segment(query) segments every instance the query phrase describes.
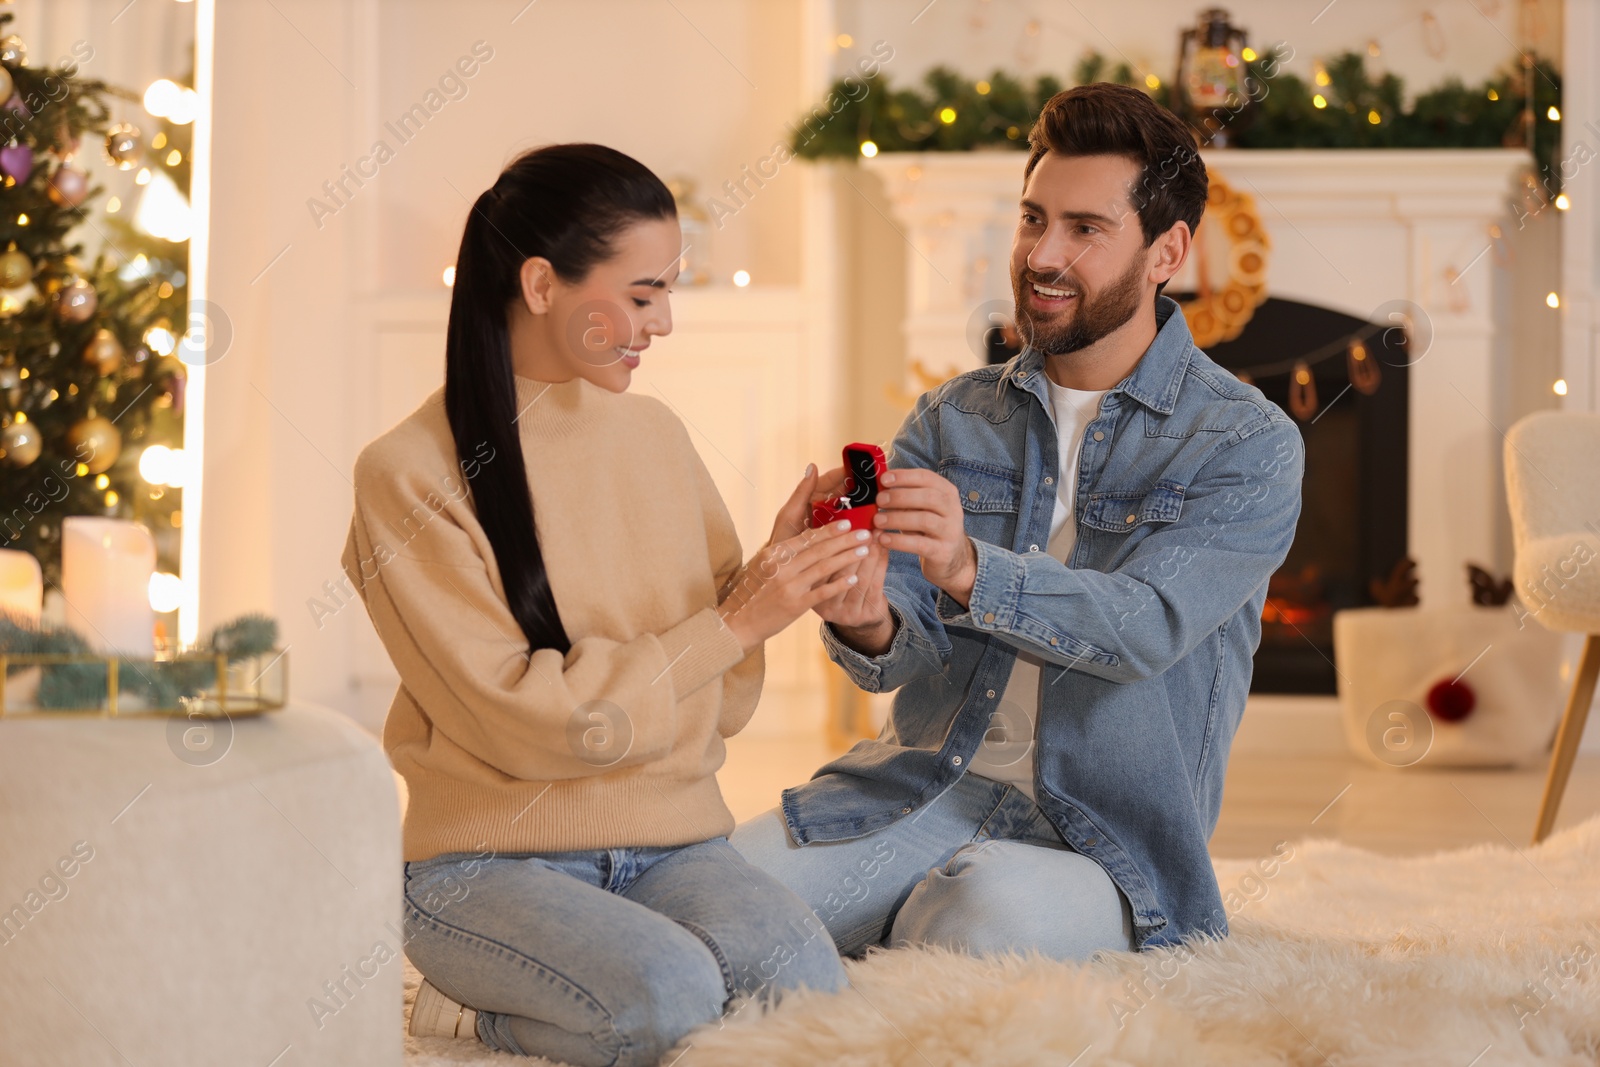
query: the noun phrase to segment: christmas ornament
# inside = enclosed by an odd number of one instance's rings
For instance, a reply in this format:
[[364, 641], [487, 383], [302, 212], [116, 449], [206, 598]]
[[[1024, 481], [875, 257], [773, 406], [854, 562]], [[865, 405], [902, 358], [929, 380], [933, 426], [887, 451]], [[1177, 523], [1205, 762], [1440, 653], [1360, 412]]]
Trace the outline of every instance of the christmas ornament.
[[1458, 722], [1470, 715], [1476, 704], [1476, 694], [1464, 681], [1440, 680], [1429, 689], [1425, 701], [1428, 711], [1436, 718], [1446, 722]]
[[0, 171], [12, 178], [19, 184], [26, 182], [33, 170], [33, 150], [27, 146], [15, 144], [0, 148]]
[[33, 277], [34, 265], [26, 254], [18, 250], [13, 242], [8, 250], [0, 255], [0, 288], [7, 289], [16, 288], [30, 281]]
[[89, 185], [87, 174], [81, 170], [64, 163], [49, 178], [48, 195], [53, 202], [61, 206], [77, 206], [87, 197]]
[[124, 353], [123, 346], [112, 331], [106, 328], [100, 328], [96, 333], [84, 350], [83, 356], [86, 363], [96, 367], [97, 373], [103, 377], [112, 374], [122, 365]]
[[8, 67], [22, 67], [27, 65], [27, 51], [26, 44], [20, 36], [13, 34], [9, 34], [0, 39], [0, 63]]
[[75, 449], [81, 461], [87, 466], [89, 473], [98, 474], [108, 469], [115, 461], [120, 453], [121, 445], [121, 434], [109, 420], [99, 416], [92, 416], [77, 423], [67, 432], [67, 443]]
[[[1203, 230], [1195, 235], [1196, 264], [1199, 283], [1196, 297], [1180, 305], [1196, 344], [1205, 347], [1237, 338], [1267, 297], [1267, 276], [1271, 242], [1251, 194], [1236, 191], [1216, 171], [1210, 172], [1206, 212], [1217, 221], [1209, 231]], [[1212, 240], [1207, 234], [1220, 230], [1226, 238], [1227, 275], [1221, 287], [1212, 286], [1207, 251]]]
[[142, 160], [144, 150], [139, 129], [131, 124], [122, 121], [111, 127], [107, 134], [105, 142], [105, 153], [108, 161], [120, 170], [128, 170], [139, 165]]
[[0, 366], [0, 391], [5, 392], [7, 405], [14, 408], [20, 406], [21, 398], [21, 378], [18, 369], [12, 365]]
[[0, 446], [4, 451], [4, 458], [9, 465], [20, 468], [28, 466], [39, 458], [42, 447], [40, 436], [32, 423], [18, 421], [0, 430]]
[[14, 95], [14, 81], [9, 71], [0, 67], [0, 96], [15, 99]]
[[98, 303], [98, 295], [92, 285], [81, 277], [75, 277], [60, 289], [56, 296], [56, 304], [58, 313], [63, 320], [69, 322], [82, 322], [87, 320], [93, 315]]
[[[32, 112], [26, 105], [19, 94], [13, 91], [4, 106], [24, 118], [31, 117]], [[6, 83], [10, 85], [10, 76], [7, 71], [5, 75]], [[0, 67], [0, 71], [4, 71], [4, 67]]]

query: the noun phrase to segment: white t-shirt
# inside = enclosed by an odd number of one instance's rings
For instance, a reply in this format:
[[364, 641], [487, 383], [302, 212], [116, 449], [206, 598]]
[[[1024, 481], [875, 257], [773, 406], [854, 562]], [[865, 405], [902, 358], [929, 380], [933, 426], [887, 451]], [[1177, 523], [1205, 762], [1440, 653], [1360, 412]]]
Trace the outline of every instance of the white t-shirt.
[[[1036, 801], [1033, 779], [1035, 726], [1042, 697], [1044, 661], [1031, 653], [1019, 651], [1012, 671], [984, 737], [969, 766], [969, 772], [1011, 784]], [[1059, 445], [1060, 468], [1054, 479], [1056, 491], [1047, 552], [1065, 564], [1076, 541], [1075, 500], [1078, 464], [1086, 426], [1096, 418], [1106, 390], [1077, 390], [1059, 386], [1046, 375]]]

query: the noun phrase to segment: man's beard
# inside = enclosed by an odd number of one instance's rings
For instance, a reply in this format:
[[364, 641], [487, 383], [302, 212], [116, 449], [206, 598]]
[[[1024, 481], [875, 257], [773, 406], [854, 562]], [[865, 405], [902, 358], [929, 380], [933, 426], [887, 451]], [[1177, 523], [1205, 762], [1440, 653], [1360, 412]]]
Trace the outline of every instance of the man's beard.
[[1144, 257], [1136, 253], [1127, 271], [1096, 296], [1086, 299], [1083, 288], [1060, 281], [1040, 280], [1040, 284], [1055, 288], [1071, 288], [1078, 292], [1078, 305], [1067, 322], [1057, 322], [1057, 315], [1037, 322], [1027, 303], [1027, 296], [1034, 282], [1025, 275], [1012, 275], [1017, 331], [1030, 346], [1046, 355], [1059, 355], [1077, 351], [1095, 343], [1128, 322], [1138, 311], [1141, 304], [1142, 277], [1145, 270]]

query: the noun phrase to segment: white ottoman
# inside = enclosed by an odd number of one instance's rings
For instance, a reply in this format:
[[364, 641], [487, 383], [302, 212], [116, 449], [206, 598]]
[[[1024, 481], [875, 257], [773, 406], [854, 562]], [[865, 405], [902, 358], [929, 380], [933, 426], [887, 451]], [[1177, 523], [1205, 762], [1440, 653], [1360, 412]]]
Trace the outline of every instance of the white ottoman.
[[[1342, 722], [1350, 750], [1367, 761], [1397, 767], [1519, 766], [1539, 762], [1546, 756], [1559, 717], [1563, 690], [1571, 676], [1573, 648], [1563, 637], [1520, 615], [1515, 602], [1499, 606], [1356, 608], [1335, 612], [1333, 630]], [[1429, 710], [1430, 702], [1447, 713], [1453, 700], [1458, 710], [1471, 706], [1459, 720], [1439, 716]]]
[[0, 718], [0, 1004], [0, 1064], [88, 1067], [252, 1065], [262, 1067], [399, 1065], [402, 1055], [401, 873], [398, 799], [388, 761], [377, 740], [334, 711], [296, 702], [278, 712], [204, 726], [192, 719]]

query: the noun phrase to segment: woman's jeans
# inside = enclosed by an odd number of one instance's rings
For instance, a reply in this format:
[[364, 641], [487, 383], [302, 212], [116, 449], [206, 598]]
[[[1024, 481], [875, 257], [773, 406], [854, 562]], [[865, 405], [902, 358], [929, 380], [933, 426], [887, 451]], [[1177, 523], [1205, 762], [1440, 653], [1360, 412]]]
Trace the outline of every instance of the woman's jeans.
[[803, 902], [773, 877], [753, 867], [721, 837], [688, 846], [624, 848], [532, 854], [450, 853], [404, 865], [407, 954], [417, 969], [446, 995], [478, 1011], [477, 1035], [493, 1049], [582, 1065], [652, 1065], [693, 1027], [718, 1019], [732, 998], [749, 993], [765, 998], [801, 986], [835, 992], [847, 982], [828, 931]]
[[1033, 950], [1060, 960], [1085, 960], [1101, 949], [1133, 951], [1131, 906], [1099, 863], [1070, 849], [1034, 802], [1014, 786], [968, 773], [916, 813], [858, 838], [797, 846], [787, 831], [781, 809], [773, 809], [736, 827], [731, 842], [754, 864], [794, 890], [826, 924], [841, 953], [855, 957], [873, 945], [931, 944], [978, 954]]

